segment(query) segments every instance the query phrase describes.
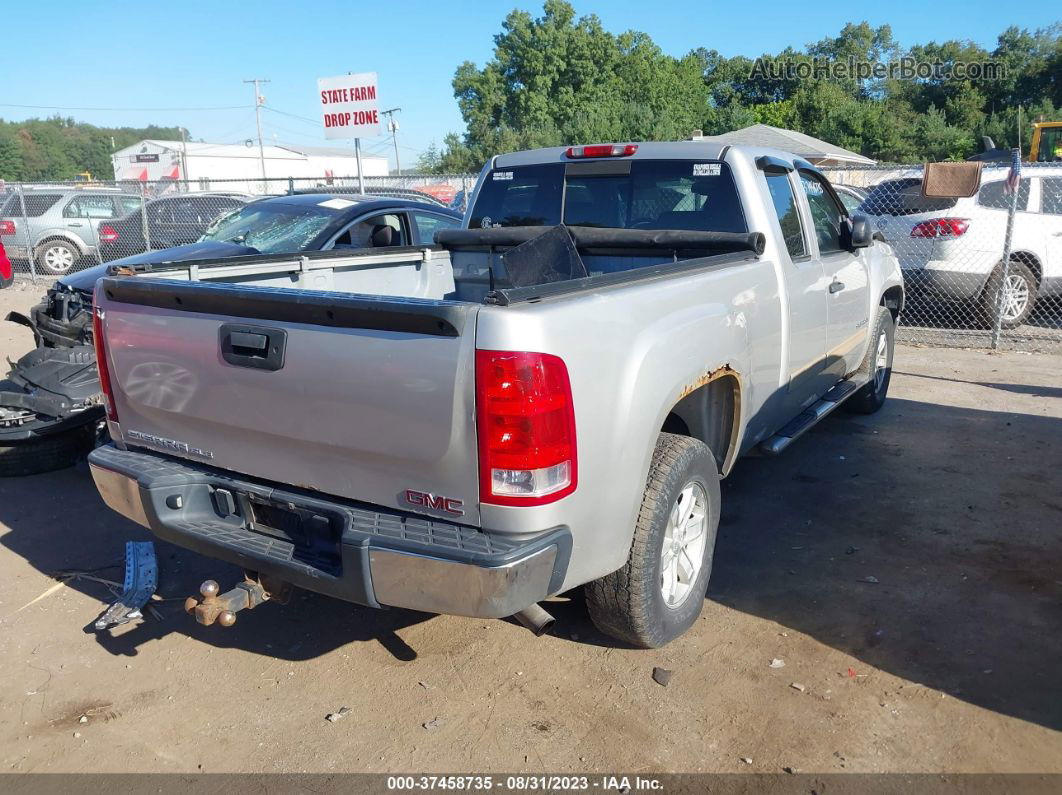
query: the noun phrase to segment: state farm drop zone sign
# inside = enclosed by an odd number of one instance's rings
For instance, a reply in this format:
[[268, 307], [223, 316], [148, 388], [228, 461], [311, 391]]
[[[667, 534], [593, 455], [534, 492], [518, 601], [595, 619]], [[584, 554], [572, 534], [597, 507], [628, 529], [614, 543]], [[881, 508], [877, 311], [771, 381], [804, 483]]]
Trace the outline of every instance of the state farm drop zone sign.
[[318, 79], [318, 97], [326, 139], [334, 139], [374, 137], [380, 134], [379, 110], [377, 104], [377, 73], [371, 72]]

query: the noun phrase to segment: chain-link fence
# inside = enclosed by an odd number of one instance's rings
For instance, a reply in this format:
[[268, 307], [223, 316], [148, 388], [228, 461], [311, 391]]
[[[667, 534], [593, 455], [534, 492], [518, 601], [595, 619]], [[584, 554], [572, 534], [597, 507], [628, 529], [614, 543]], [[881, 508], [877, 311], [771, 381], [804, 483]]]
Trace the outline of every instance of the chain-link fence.
[[477, 175], [408, 175], [399, 177], [345, 177], [176, 181], [90, 181], [8, 184], [0, 191], [0, 238], [17, 276], [48, 280], [86, 267], [150, 251], [193, 243], [207, 234], [215, 221], [253, 201], [268, 196], [307, 193], [367, 195], [371, 197], [407, 199], [462, 212]]
[[959, 347], [998, 347], [1036, 351], [1062, 351], [1062, 164], [1021, 164], [1020, 181], [1013, 180], [1009, 163], [985, 163], [976, 195], [966, 198], [934, 198], [923, 196], [923, 165], [829, 169], [827, 173], [851, 211], [868, 217], [874, 230], [890, 244], [901, 263], [908, 299], [900, 320], [899, 339], [910, 343]]
[[[985, 164], [976, 195], [957, 199], [926, 198], [922, 192], [923, 165], [838, 168], [826, 170], [852, 214], [864, 214], [901, 261], [908, 297], [900, 322], [900, 340], [918, 344], [1062, 351], [1062, 164], [1023, 164], [1017, 191], [1008, 186], [1009, 165]], [[7, 185], [0, 197], [0, 237], [18, 275], [49, 279], [100, 262], [198, 241], [216, 219], [262, 196], [312, 192], [339, 194], [361, 192], [382, 197], [400, 197], [463, 210], [477, 175], [463, 175], [348, 178], [134, 182], [85, 182]]]

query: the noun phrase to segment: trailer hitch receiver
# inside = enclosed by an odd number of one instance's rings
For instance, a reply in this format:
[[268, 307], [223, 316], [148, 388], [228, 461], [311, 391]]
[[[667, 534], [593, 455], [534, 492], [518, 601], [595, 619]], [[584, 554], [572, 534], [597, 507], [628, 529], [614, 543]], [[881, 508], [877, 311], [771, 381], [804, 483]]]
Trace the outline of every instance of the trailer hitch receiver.
[[248, 573], [243, 581], [225, 593], [220, 593], [220, 587], [216, 581], [210, 580], [203, 582], [200, 588], [201, 599], [191, 595], [186, 599], [184, 607], [187, 612], [195, 617], [198, 623], [208, 626], [216, 623], [224, 627], [232, 626], [236, 620], [236, 613], [241, 610], [253, 608], [271, 599], [275, 600], [283, 604], [287, 602], [290, 595], [291, 587], [288, 583], [269, 581], [263, 578], [259, 578]]

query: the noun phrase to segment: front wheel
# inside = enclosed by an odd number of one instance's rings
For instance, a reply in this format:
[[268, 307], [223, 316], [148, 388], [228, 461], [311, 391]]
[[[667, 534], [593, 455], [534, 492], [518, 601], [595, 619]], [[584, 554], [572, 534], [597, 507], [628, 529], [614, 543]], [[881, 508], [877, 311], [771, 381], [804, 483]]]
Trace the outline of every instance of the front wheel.
[[586, 585], [586, 599], [591, 619], [602, 632], [642, 648], [658, 648], [682, 634], [694, 623], [701, 611], [711, 571], [719, 517], [720, 494], [718, 465], [706, 444], [689, 437], [663, 433], [658, 437], [627, 563], [621, 569]]
[[841, 405], [852, 413], [871, 414], [879, 410], [885, 402], [891, 378], [894, 351], [895, 323], [891, 313], [887, 307], [878, 307], [874, 325], [867, 352], [858, 372], [868, 382]]

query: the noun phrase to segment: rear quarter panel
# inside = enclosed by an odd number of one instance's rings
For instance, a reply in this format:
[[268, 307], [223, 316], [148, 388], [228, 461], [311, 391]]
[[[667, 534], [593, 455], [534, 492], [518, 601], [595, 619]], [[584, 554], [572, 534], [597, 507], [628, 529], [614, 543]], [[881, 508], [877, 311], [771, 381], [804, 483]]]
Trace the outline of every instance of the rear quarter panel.
[[721, 368], [730, 367], [740, 381], [739, 431], [779, 387], [779, 354], [782, 336], [780, 301], [774, 264], [762, 258], [595, 292], [506, 307], [484, 307], [478, 317], [477, 344], [478, 349], [525, 350], [555, 354], [566, 362], [572, 386], [578, 444], [579, 487], [573, 494], [549, 505], [532, 508], [481, 505], [482, 526], [503, 532], [528, 533], [560, 525], [571, 527], [574, 553], [563, 587], [567, 588], [598, 578], [622, 566], [627, 557], [655, 443], [666, 416], [677, 402]]

